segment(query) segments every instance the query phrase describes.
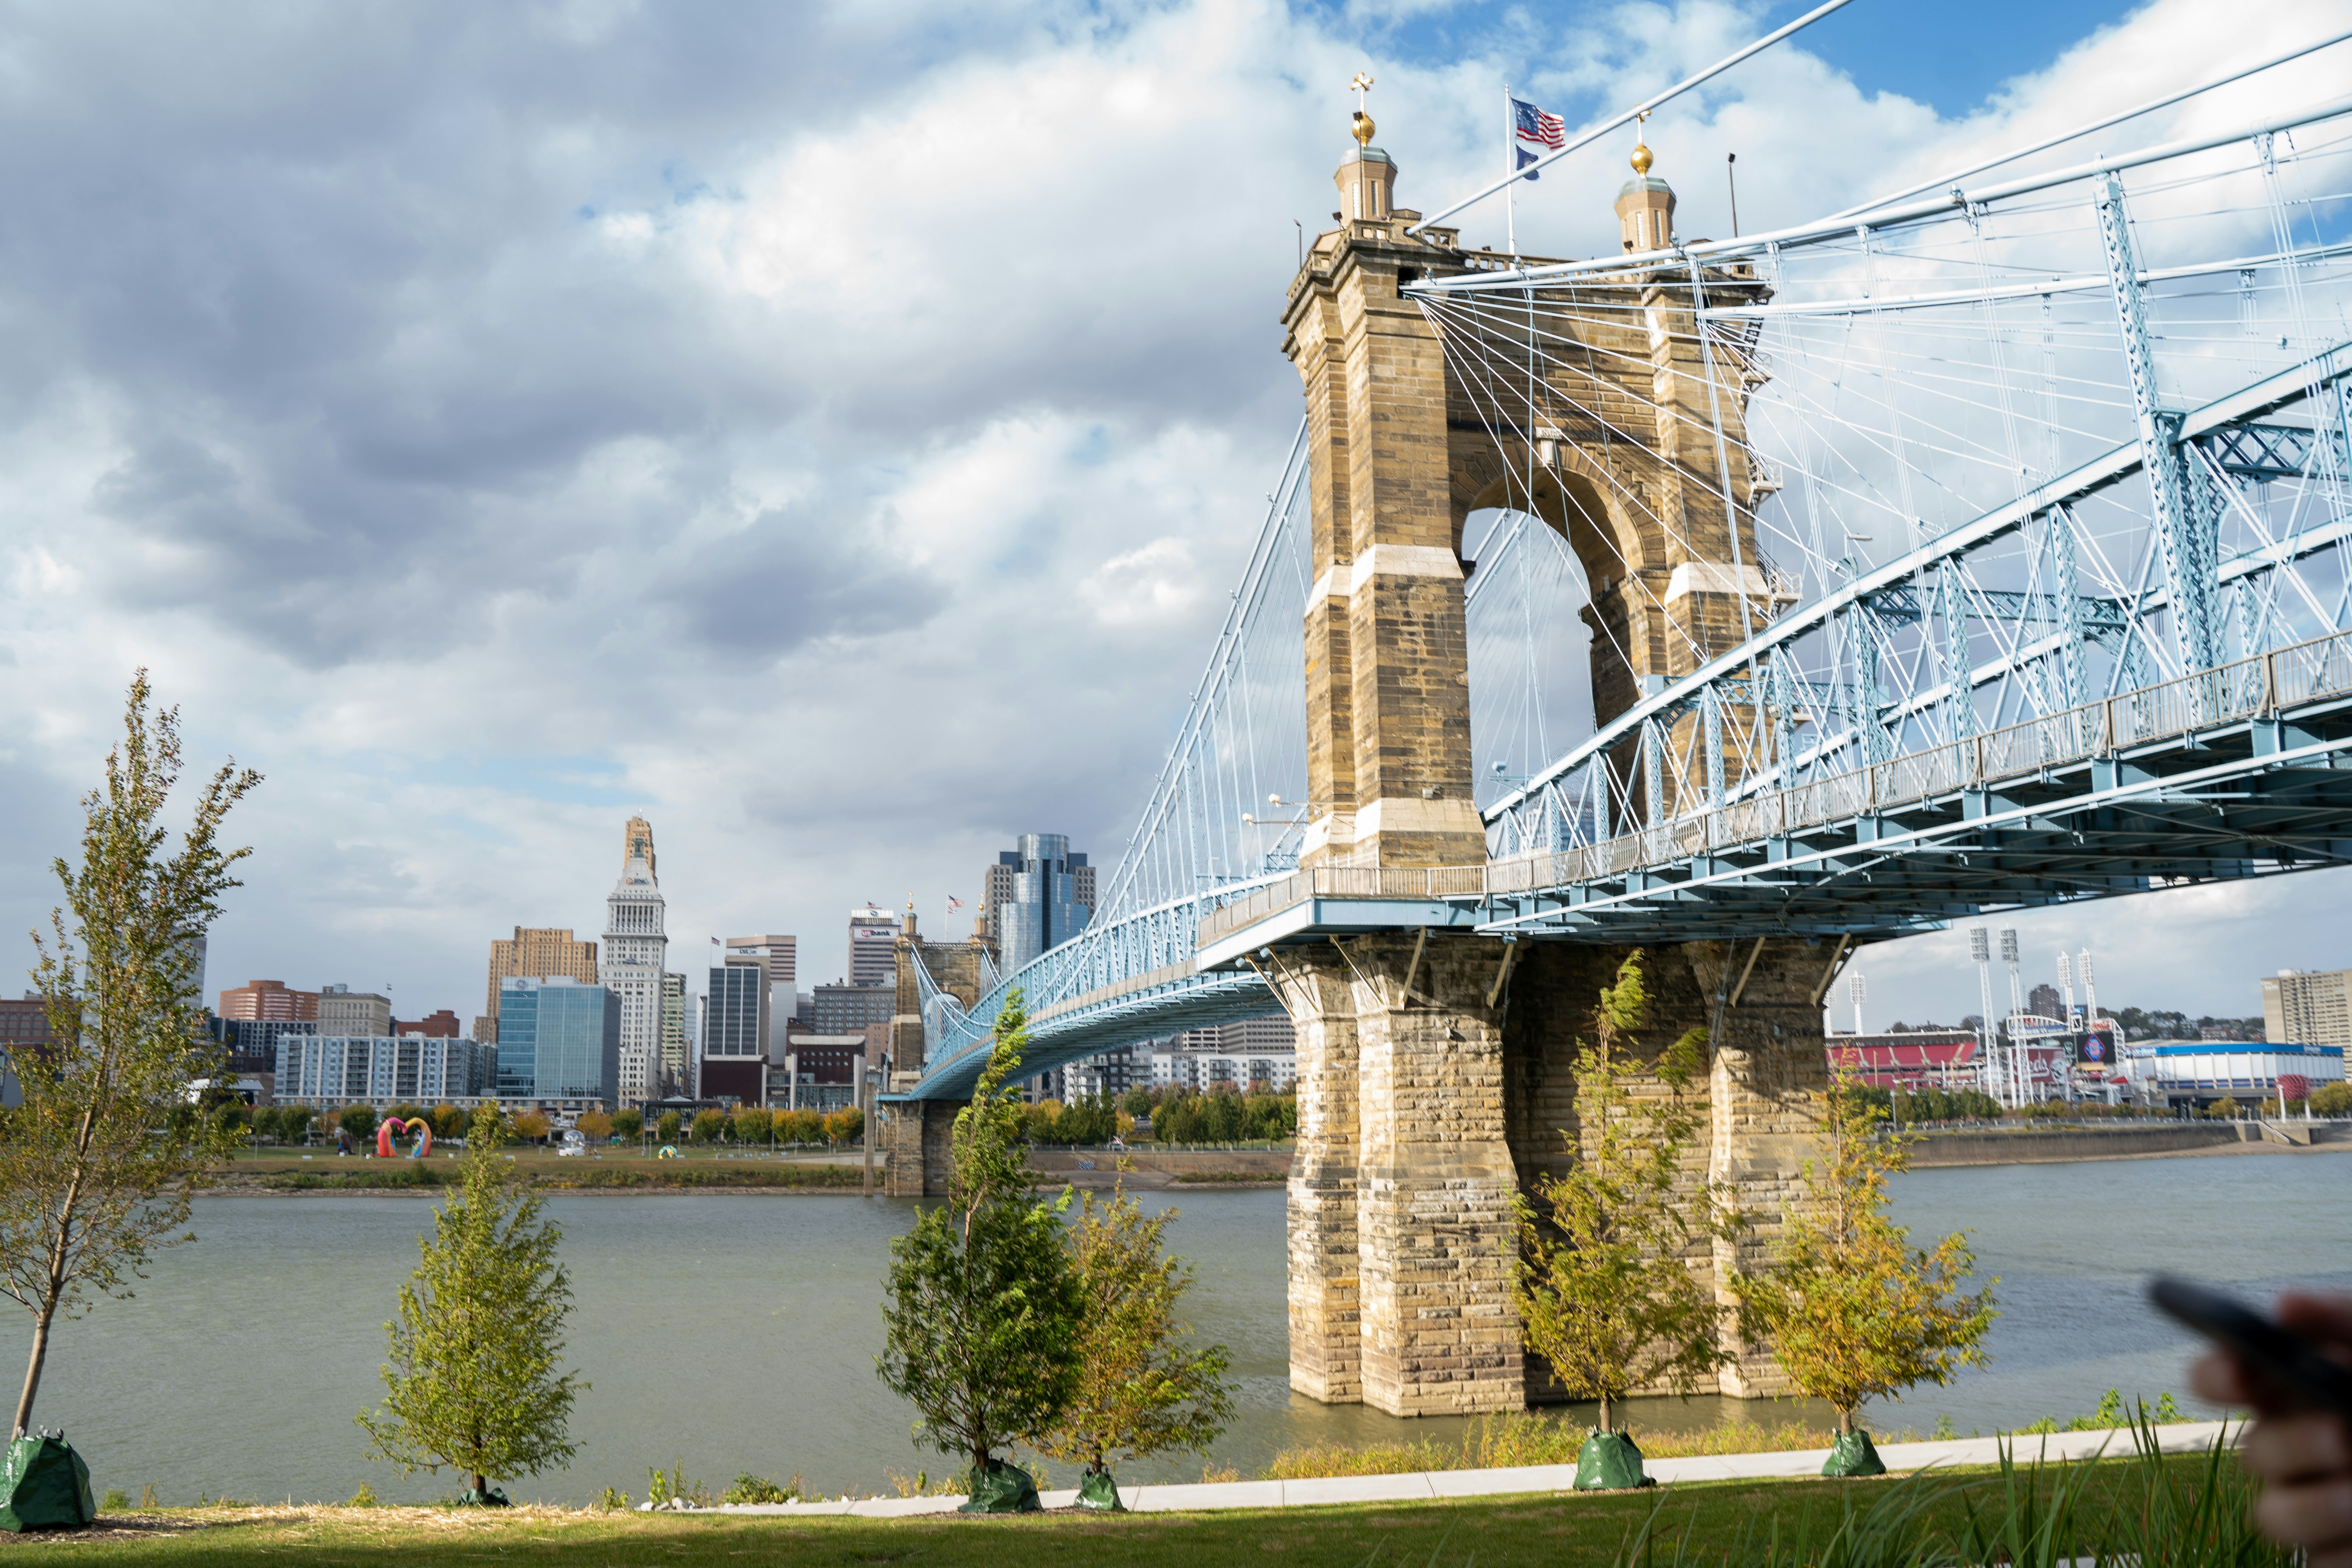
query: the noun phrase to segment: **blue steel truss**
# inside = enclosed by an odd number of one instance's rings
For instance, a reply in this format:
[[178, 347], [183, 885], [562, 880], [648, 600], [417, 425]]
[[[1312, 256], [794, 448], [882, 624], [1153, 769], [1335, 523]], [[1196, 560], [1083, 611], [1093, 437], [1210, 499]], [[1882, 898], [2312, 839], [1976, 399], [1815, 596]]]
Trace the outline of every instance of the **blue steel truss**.
[[1262, 1015], [1274, 1004], [1256, 973], [1203, 973], [1194, 963], [1199, 924], [1224, 905], [1286, 875], [1280, 873], [1234, 882], [1129, 914], [1096, 920], [1077, 936], [1000, 980], [968, 1010], [918, 967], [925, 1025], [926, 1057], [921, 1079], [906, 1099], [967, 1099], [989, 1055], [994, 1019], [1014, 992], [1023, 998], [1032, 1046], [1024, 1060], [1024, 1075], [1039, 1073], [1120, 1047], [1184, 1030]]

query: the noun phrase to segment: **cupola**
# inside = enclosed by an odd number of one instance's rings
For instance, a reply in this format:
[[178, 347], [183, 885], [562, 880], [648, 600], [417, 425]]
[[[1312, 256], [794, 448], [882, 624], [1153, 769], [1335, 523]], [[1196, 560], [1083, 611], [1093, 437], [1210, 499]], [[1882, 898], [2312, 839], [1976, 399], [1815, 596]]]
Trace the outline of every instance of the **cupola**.
[[1354, 112], [1351, 129], [1359, 148], [1339, 166], [1334, 175], [1341, 201], [1340, 216], [1343, 221], [1386, 219], [1393, 215], [1393, 193], [1396, 167], [1386, 153], [1370, 144], [1376, 128], [1373, 120], [1360, 109]]
[[1620, 219], [1622, 247], [1626, 252], [1663, 249], [1673, 242], [1673, 216], [1677, 199], [1667, 182], [1650, 174], [1654, 156], [1637, 133], [1637, 144], [1630, 160], [1635, 175], [1622, 187], [1614, 207]]

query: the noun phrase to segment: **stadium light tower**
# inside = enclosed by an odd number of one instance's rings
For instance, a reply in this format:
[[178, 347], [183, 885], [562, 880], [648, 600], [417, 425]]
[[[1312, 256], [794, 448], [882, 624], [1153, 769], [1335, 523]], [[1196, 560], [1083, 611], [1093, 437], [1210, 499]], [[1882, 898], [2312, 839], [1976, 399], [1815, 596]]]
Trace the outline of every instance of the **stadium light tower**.
[[2057, 971], [2063, 1000], [2063, 1016], [2062, 1020], [2072, 1029], [2079, 1029], [2080, 1022], [2075, 1008], [2073, 967], [2070, 955], [2062, 949], [2057, 959]]
[[1990, 973], [1990, 948], [1988, 930], [1980, 926], [1969, 930], [1971, 957], [1979, 970], [1980, 993], [1979, 1037], [1983, 1058], [1984, 1083], [1988, 1090], [2007, 1103], [2006, 1073], [2000, 1068], [2001, 1048], [1994, 1023]]
[[2100, 1019], [2095, 996], [2092, 952], [2086, 948], [2079, 952], [2078, 973], [2083, 991], [2086, 1026], [2095, 1026]]
[[2009, 1060], [2014, 1104], [2025, 1104], [2029, 1089], [2031, 1060], [2021, 1034], [2025, 1008], [2020, 967], [2021, 951], [2015, 929], [2004, 927], [2000, 932], [2000, 957], [2007, 968], [2011, 1004], [2007, 1028], [2011, 1046]]
[[1853, 1010], [1853, 1033], [1857, 1039], [1864, 1034], [1863, 1015], [1863, 1005], [1866, 992], [1865, 977], [1860, 972], [1850, 976], [1850, 995]]

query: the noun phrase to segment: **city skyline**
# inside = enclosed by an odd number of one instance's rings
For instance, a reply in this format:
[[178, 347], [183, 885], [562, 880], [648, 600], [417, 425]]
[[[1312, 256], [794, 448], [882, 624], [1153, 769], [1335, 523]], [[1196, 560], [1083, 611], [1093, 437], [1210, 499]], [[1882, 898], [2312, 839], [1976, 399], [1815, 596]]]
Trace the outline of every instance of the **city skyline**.
[[[1490, 176], [1494, 92], [1507, 79], [1576, 123], [1713, 61], [1793, 7], [1691, 4], [1528, 16], [1494, 7], [1227, 12], [1191, 3], [1066, 34], [991, 14], [912, 68], [875, 31], [818, 40], [786, 12], [712, 26], [656, 11], [380, 30], [381, 20], [26, 18], [54, 97], [25, 107], [4, 147], [28, 247], [0, 258], [0, 304], [48, 324], [6, 366], [11, 626], [5, 908], [18, 932], [41, 923], [131, 666], [183, 709], [191, 758], [234, 753], [268, 775], [231, 831], [256, 848], [213, 933], [212, 973], [387, 987], [396, 1014], [476, 1009], [483, 943], [520, 923], [600, 932], [612, 824], [636, 810], [663, 824], [665, 893], [678, 940], [779, 928], [803, 934], [803, 975], [845, 974], [837, 912], [867, 899], [932, 922], [1006, 841], [1041, 822], [1093, 848], [1108, 878], [1186, 700], [1186, 668], [1209, 646], [1301, 403], [1273, 317], [1345, 141], [1349, 77], [1366, 69], [1402, 198], [1432, 209]], [[2004, 48], [1920, 47], [1888, 9], [1854, 5], [1652, 119], [1646, 133], [1691, 236], [1728, 233], [1725, 152], [1736, 149], [1744, 222], [1796, 221], [2276, 50], [2224, 10], [2187, 1], [2001, 4]], [[2260, 974], [2352, 963], [2330, 921], [2352, 887], [2341, 869], [2010, 918], [2028, 943], [2099, 952], [2104, 990], [2192, 1013], [2252, 1014]], [[1545, 255], [1613, 249], [1623, 150], [1599, 147], [1517, 202], [1519, 243]], [[1874, 993], [1942, 1017], [1974, 1009], [1964, 937], [1951, 931], [1871, 952]], [[1043, 243], [984, 272], [934, 237], [993, 223], [1011, 206]], [[2269, 94], [2326, 93], [2333, 64], [2315, 58], [2197, 108], [2218, 121]], [[916, 153], [908, 124], [954, 126], [989, 174]], [[507, 112], [459, 152], [432, 130], [483, 100]], [[1480, 212], [1465, 237], [1501, 244], [1500, 215]], [[100, 135], [58, 104], [110, 104]], [[898, 258], [890, 269], [835, 266], [835, 253]], [[1130, 266], [1070, 269], [1114, 243]], [[2317, 37], [2333, 0], [2293, 19]]]

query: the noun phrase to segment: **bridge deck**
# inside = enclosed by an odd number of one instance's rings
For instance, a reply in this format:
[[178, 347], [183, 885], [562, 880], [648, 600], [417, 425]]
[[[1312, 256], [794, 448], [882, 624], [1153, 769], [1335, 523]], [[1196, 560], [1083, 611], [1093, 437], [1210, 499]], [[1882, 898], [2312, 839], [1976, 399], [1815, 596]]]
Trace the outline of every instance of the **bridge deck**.
[[1456, 868], [1314, 868], [1256, 890], [1202, 921], [1198, 962], [1204, 970], [1239, 964], [1255, 948], [1369, 930], [1446, 926], [1614, 943], [1780, 934], [1894, 935], [1936, 927], [1989, 908], [2023, 907], [2147, 890], [2178, 879], [2213, 880], [2352, 860], [2352, 635], [2337, 634], [2037, 720], [1782, 790], [1764, 791], [1701, 814], [1597, 844]]

